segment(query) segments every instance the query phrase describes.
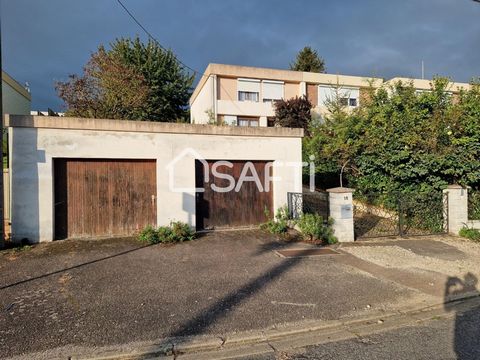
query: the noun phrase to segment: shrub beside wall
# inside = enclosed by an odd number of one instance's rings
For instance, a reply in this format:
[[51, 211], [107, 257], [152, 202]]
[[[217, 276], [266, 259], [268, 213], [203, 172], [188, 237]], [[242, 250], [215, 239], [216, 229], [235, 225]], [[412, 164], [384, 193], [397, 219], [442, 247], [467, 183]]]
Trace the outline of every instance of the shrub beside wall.
[[327, 222], [324, 221], [323, 217], [317, 214], [302, 214], [297, 224], [303, 235], [307, 237], [311, 241], [321, 241], [327, 244], [333, 244], [337, 243], [337, 238], [334, 236], [332, 227], [333, 223], [333, 219], [329, 218]]
[[150, 244], [165, 243], [173, 243], [187, 241], [195, 239], [195, 231], [187, 224], [179, 221], [171, 222], [169, 226], [163, 226], [156, 228], [151, 227], [153, 226], [148, 226], [142, 230], [138, 237], [139, 240]]
[[464, 237], [477, 242], [480, 242], [480, 230], [471, 228], [464, 228], [460, 230], [459, 235], [462, 237]]
[[[271, 218], [265, 223], [260, 226], [260, 228], [274, 234], [280, 235], [287, 233], [289, 228], [297, 225], [304, 237], [310, 241], [320, 241], [326, 244], [335, 244], [339, 240], [334, 236], [332, 227], [333, 223], [333, 219], [329, 218], [326, 222], [323, 217], [317, 214], [304, 213], [298, 220], [292, 219], [290, 218], [287, 206], [283, 206], [277, 210], [275, 217]], [[265, 214], [269, 219], [269, 213], [266, 209]]]
[[269, 219], [267, 222], [260, 225], [260, 228], [269, 232], [273, 234], [283, 234], [287, 232], [289, 227], [288, 225], [289, 219], [289, 214], [287, 206], [282, 207], [278, 208], [274, 218], [270, 218], [270, 213], [268, 209], [265, 209], [265, 216]]

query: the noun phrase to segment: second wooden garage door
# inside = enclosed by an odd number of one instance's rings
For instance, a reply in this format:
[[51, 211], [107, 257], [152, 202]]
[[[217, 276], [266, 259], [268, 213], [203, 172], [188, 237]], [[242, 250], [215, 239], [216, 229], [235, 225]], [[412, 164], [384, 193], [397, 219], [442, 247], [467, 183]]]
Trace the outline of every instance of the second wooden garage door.
[[156, 160], [122, 160], [100, 159], [54, 159], [55, 177], [55, 239], [82, 237], [97, 237], [131, 235], [148, 225], [156, 225]]
[[[208, 182], [205, 182], [205, 168], [200, 161], [196, 161], [196, 186], [205, 188], [204, 192], [198, 192], [196, 195], [196, 217], [197, 229], [208, 229], [257, 225], [266, 221], [265, 208], [272, 214], [273, 208], [272, 190], [273, 184], [269, 182], [269, 191], [260, 191], [255, 182], [251, 181], [244, 182], [238, 192], [234, 191], [225, 192], [225, 193], [213, 191], [211, 185], [214, 184], [220, 187], [225, 187], [229, 184], [228, 180], [211, 176], [211, 169], [216, 160], [208, 160], [209, 174]], [[247, 161], [230, 161], [233, 167], [221, 166], [217, 168], [218, 172], [232, 176], [237, 183], [244, 167]], [[271, 171], [271, 167], [266, 167], [268, 161], [251, 161], [260, 180], [264, 186], [266, 171]], [[249, 171], [247, 175], [253, 175]]]

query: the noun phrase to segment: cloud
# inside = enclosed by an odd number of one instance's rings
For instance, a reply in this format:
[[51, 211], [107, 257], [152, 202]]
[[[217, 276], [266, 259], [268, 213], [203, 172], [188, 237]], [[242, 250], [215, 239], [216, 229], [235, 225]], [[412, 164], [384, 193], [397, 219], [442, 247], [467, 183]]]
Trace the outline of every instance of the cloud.
[[[480, 5], [470, 0], [407, 0], [394, 2], [377, 0], [311, 1], [243, 1], [145, 0], [141, 1], [123, 0], [144, 25], [167, 47], [171, 47], [186, 64], [202, 72], [210, 62], [281, 68], [287, 68], [298, 50], [307, 45], [314, 46], [325, 60], [329, 72], [355, 75], [388, 77], [401, 76], [420, 76], [420, 63], [424, 60], [428, 77], [438, 74], [446, 75], [458, 81], [467, 81], [480, 74]], [[2, 30], [4, 69], [20, 81], [29, 81], [32, 91], [34, 109], [61, 108], [61, 101], [56, 97], [53, 87], [54, 80], [65, 79], [69, 73], [79, 73], [90, 55], [101, 43], [107, 44], [118, 37], [144, 35], [114, 0], [17, 0], [1, 2]]]

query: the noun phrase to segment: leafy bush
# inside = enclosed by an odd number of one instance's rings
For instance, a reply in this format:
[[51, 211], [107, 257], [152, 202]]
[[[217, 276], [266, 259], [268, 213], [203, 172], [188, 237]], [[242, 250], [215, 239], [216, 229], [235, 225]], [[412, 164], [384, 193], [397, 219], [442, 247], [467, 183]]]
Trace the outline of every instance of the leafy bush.
[[174, 222], [171, 222], [170, 226], [171, 230], [171, 241], [169, 242], [181, 242], [186, 241], [193, 240], [195, 236], [195, 233], [188, 224], [178, 221]]
[[191, 229], [189, 225], [179, 221], [171, 222], [169, 226], [162, 226], [156, 229], [149, 225], [150, 226], [145, 227], [139, 235], [139, 240], [150, 244], [163, 243], [171, 243], [187, 241], [195, 239], [195, 231]]
[[265, 223], [261, 224], [261, 229], [265, 230], [273, 234], [282, 234], [287, 232], [288, 228], [289, 213], [286, 205], [282, 207], [278, 208], [274, 218], [270, 218], [270, 213], [268, 209], [265, 209], [265, 216], [270, 219]]
[[162, 226], [158, 228], [157, 231], [159, 242], [165, 243], [172, 242], [172, 229], [168, 226]]
[[159, 239], [157, 230], [155, 229], [150, 225], [148, 225], [140, 232], [139, 237], [138, 237], [140, 241], [149, 243], [150, 244], [154, 244], [159, 242]]
[[331, 218], [325, 223], [323, 217], [317, 214], [303, 214], [298, 221], [298, 225], [302, 233], [310, 238], [310, 240], [320, 240], [328, 244], [333, 244], [337, 243], [337, 238], [333, 234], [333, 230], [331, 226], [333, 224], [333, 220]]
[[303, 128], [308, 133], [308, 127], [311, 121], [311, 114], [312, 104], [305, 96], [301, 97], [297, 97], [286, 100], [278, 100], [274, 102], [275, 114], [276, 117], [275, 124], [282, 127]]
[[474, 241], [480, 241], [480, 230], [476, 229], [470, 228], [465, 227], [459, 231], [459, 235], [462, 237], [464, 237]]
[[360, 193], [369, 193], [374, 192], [391, 194], [398, 192], [405, 194], [436, 191], [441, 191], [446, 185], [456, 183], [470, 186], [474, 188], [480, 187], [480, 101], [480, 85], [478, 81], [472, 83], [470, 88], [452, 96], [449, 92], [451, 85], [446, 78], [433, 79], [431, 91], [418, 93], [411, 82], [398, 82], [394, 85], [379, 89], [365, 88], [365, 94], [356, 110], [348, 111], [331, 106], [324, 122], [310, 126], [310, 136], [304, 137], [304, 157], [307, 162], [311, 154], [315, 155], [316, 171], [319, 177], [333, 173], [338, 175], [342, 166], [346, 164], [345, 173], [348, 186], [353, 187]]

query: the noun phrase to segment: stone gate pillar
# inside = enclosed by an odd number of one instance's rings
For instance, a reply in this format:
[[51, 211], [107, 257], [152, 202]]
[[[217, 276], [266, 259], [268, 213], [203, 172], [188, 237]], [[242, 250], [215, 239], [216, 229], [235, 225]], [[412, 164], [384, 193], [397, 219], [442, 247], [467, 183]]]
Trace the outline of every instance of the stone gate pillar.
[[354, 189], [342, 187], [327, 189], [329, 195], [329, 213], [334, 222], [333, 224], [334, 234], [337, 238], [339, 242], [354, 242], [354, 231], [353, 208], [353, 195]]
[[459, 185], [449, 185], [445, 190], [444, 188], [443, 193], [447, 198], [445, 204], [446, 208], [444, 212], [447, 217], [448, 232], [453, 235], [458, 235], [459, 231], [468, 223], [468, 189], [463, 187]]

